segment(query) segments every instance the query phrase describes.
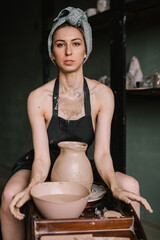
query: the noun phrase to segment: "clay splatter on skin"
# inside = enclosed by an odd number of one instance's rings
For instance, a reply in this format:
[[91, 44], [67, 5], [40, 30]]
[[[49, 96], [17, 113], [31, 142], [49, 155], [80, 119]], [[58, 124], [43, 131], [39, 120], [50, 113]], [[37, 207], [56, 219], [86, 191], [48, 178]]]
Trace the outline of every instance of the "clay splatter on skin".
[[57, 101], [56, 104], [55, 108], [53, 109], [58, 110], [58, 97], [56, 95], [54, 98], [54, 101]]
[[46, 177], [45, 172], [43, 165], [41, 166], [39, 166], [39, 168], [35, 174], [34, 178], [33, 176], [32, 178], [31, 185], [35, 183], [39, 183], [44, 181]]
[[83, 88], [77, 88], [71, 91], [65, 91], [61, 92], [57, 103], [55, 107], [56, 111], [59, 107], [59, 109], [63, 114], [67, 120], [75, 119], [80, 115], [84, 115], [84, 95]]

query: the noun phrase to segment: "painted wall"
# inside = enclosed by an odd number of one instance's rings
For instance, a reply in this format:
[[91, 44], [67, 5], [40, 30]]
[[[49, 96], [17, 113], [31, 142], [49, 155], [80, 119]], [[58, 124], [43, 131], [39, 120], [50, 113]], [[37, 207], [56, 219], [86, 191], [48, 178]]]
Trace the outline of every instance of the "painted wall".
[[[158, 185], [160, 182], [160, 146], [159, 148], [160, 140], [160, 96], [156, 97], [152, 96], [131, 96], [127, 98], [127, 173], [135, 177], [140, 182], [141, 190], [141, 194], [146, 198], [147, 198], [153, 208], [154, 213], [150, 214], [142, 208], [141, 211], [142, 218], [155, 223], [160, 224], [160, 211], [159, 207], [160, 197], [160, 191]], [[160, 48], [159, 44], [160, 38], [160, 26], [158, 25], [144, 26], [140, 26], [127, 31], [127, 60], [128, 66], [132, 56], [134, 55], [138, 57], [144, 76], [149, 76], [160, 70]]]
[[0, 74], [1, 78], [0, 97], [1, 112], [0, 123], [0, 130], [1, 134], [0, 141], [0, 164], [3, 165], [12, 166], [20, 155], [24, 154], [32, 145], [31, 138], [31, 133], [26, 110], [26, 102], [29, 92], [42, 84], [42, 72], [41, 67], [42, 63], [41, 50], [41, 6], [38, 0], [32, 1], [21, 1], [3, 1], [1, 8], [1, 15], [3, 22], [1, 20], [1, 37], [0, 39], [1, 43]]
[[[152, 96], [147, 97], [143, 96], [140, 97], [136, 96], [128, 96], [126, 100], [127, 117], [126, 136], [126, 172], [138, 180], [140, 184], [141, 192], [142, 196], [148, 199], [155, 213], [149, 214], [142, 206], [141, 211], [141, 217], [146, 220], [150, 221], [157, 224], [160, 224], [160, 212], [159, 207], [160, 195], [160, 191], [157, 187], [160, 180], [160, 120], [160, 96], [156, 97]], [[130, 63], [131, 57], [135, 55], [139, 60], [144, 76], [149, 76], [160, 70], [160, 48], [159, 44], [160, 38], [160, 28], [159, 24], [154, 26], [141, 26], [131, 29], [127, 29], [126, 69], [127, 71]], [[102, 34], [98, 33], [94, 38], [94, 46], [93, 53], [94, 57], [91, 56], [92, 65], [88, 59], [87, 74], [92, 76], [93, 78], [97, 79], [102, 75], [109, 75], [109, 32], [103, 32]], [[93, 149], [93, 145], [90, 150], [90, 157], [92, 157]], [[92, 66], [96, 66], [96, 68], [92, 68]]]
[[149, 214], [142, 206], [141, 211], [141, 216], [146, 220], [160, 224], [160, 210], [159, 206], [160, 198], [160, 190], [159, 186], [160, 180], [160, 146], [159, 148], [160, 140], [160, 95], [158, 98], [153, 96], [143, 96], [139, 97], [131, 96], [127, 98], [127, 173], [132, 176], [133, 176], [139, 181], [141, 188], [141, 192], [142, 196], [146, 198], [150, 203], [155, 213]]

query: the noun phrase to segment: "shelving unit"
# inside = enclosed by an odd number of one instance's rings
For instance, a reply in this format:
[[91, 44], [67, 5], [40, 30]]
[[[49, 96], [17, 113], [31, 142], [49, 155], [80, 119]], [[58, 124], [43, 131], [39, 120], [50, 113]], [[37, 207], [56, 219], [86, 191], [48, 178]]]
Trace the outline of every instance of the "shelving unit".
[[132, 89], [127, 89], [126, 91], [128, 96], [129, 95], [143, 95], [148, 96], [146, 95], [150, 96], [152, 95], [153, 96], [160, 96], [160, 88], [134, 88]]
[[[160, 24], [160, 0], [136, 0], [125, 3], [124, 19], [117, 19], [117, 25], [113, 25], [112, 21], [114, 17], [116, 18], [122, 9], [115, 0], [115, 3], [111, 2], [112, 9], [97, 14], [93, 16], [89, 17], [89, 23], [91, 24], [93, 32], [93, 36], [103, 31], [107, 31], [110, 35], [110, 42], [117, 41], [117, 44], [119, 44], [114, 35], [116, 33], [115, 31], [113, 35], [113, 28], [117, 27], [118, 35], [121, 31], [121, 36], [119, 40], [123, 46], [119, 45], [119, 49], [114, 46], [115, 49], [114, 52], [110, 52], [110, 62], [114, 71], [112, 70], [110, 75], [111, 79], [111, 87], [115, 95], [115, 99], [117, 103], [117, 106], [115, 110], [115, 124], [113, 118], [113, 141], [111, 140], [111, 150], [114, 163], [118, 166], [120, 161], [120, 170], [125, 172], [125, 168], [126, 136], [125, 127], [126, 129], [126, 107], [125, 105], [126, 101], [126, 97], [131, 96], [160, 96], [160, 88], [150, 88], [142, 89], [138, 88], [126, 90], [125, 87], [125, 82], [126, 70], [123, 70], [123, 77], [122, 75], [119, 77], [117, 72], [117, 79], [116, 77], [116, 73], [112, 73], [120, 70], [120, 68], [125, 66], [121, 64], [121, 60], [125, 62], [126, 55], [125, 50], [125, 30], [141, 26], [151, 26], [154, 24]], [[119, 62], [120, 67], [115, 63], [113, 59], [114, 55], [117, 55], [116, 51], [118, 52]], [[122, 28], [118, 27], [118, 23], [122, 25]], [[119, 84], [117, 80], [119, 78]], [[111, 37], [114, 36], [114, 39]], [[117, 38], [119, 37], [117, 34]]]
[[[148, 24], [152, 24], [157, 23], [155, 24], [160, 24], [160, 0], [136, 0], [125, 4], [126, 27], [130, 27], [136, 25]], [[93, 16], [89, 17], [89, 23], [91, 24], [93, 32], [97, 32], [99, 30], [106, 30], [106, 28], [109, 28], [110, 22], [110, 10], [108, 10], [101, 13], [99, 13]]]
[[[160, 0], [136, 0], [125, 4], [125, 8], [126, 26], [126, 30], [128, 27], [130, 28], [134, 26], [147, 25], [160, 24]], [[89, 21], [92, 27], [93, 33], [93, 34], [97, 34], [98, 31], [106, 30], [110, 31], [110, 10], [108, 10], [101, 13], [99, 13], [93, 16], [89, 17]], [[154, 95], [159, 96], [160, 94], [160, 88], [146, 88], [141, 89], [136, 88], [134, 89], [129, 89], [126, 91], [127, 95]]]

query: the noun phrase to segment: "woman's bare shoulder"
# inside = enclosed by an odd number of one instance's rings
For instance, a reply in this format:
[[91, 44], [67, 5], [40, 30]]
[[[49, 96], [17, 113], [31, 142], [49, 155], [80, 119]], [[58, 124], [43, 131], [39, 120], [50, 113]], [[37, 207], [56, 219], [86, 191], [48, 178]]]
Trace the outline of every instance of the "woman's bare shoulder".
[[89, 79], [87, 79], [88, 86], [89, 86], [90, 92], [91, 104], [93, 110], [94, 108], [98, 116], [100, 114], [102, 117], [102, 114], [105, 114], [105, 116], [112, 116], [114, 111], [114, 96], [112, 90], [106, 85], [95, 80]]
[[53, 90], [55, 82], [56, 79], [54, 79], [37, 88], [31, 91], [28, 96], [28, 102], [37, 102], [42, 101], [42, 102], [48, 97], [52, 96], [53, 94]]
[[98, 100], [98, 99], [103, 101], [106, 100], [113, 101], [114, 98], [113, 93], [111, 89], [111, 88], [104, 84], [97, 81], [97, 80], [86, 78], [89, 88], [90, 92], [91, 95], [95, 96], [97, 100]]

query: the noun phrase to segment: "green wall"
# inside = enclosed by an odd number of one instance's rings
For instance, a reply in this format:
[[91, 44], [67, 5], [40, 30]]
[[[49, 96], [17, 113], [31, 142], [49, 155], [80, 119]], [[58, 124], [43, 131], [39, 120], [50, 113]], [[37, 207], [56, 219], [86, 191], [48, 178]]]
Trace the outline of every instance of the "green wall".
[[[141, 214], [142, 218], [155, 223], [160, 224], [160, 211], [159, 207], [160, 197], [160, 190], [159, 186], [160, 180], [160, 96], [127, 96], [127, 164], [127, 173], [135, 177], [140, 182], [142, 196], [148, 199], [155, 213], [150, 214], [141, 207]], [[152, 76], [156, 71], [160, 71], [160, 25], [138, 26], [127, 30], [127, 65], [129, 65], [131, 57], [135, 55], [139, 60], [144, 76]]]
[[142, 70], [143, 73], [145, 77], [148, 76], [153, 75], [156, 71], [160, 71], [160, 49], [159, 45], [160, 37], [160, 25], [156, 24], [154, 25], [150, 25], [140, 26], [129, 28], [128, 26], [127, 31], [127, 66], [129, 66], [130, 61], [131, 57], [135, 55], [139, 59]]
[[150, 221], [160, 224], [160, 210], [159, 206], [160, 198], [160, 190], [159, 186], [160, 180], [160, 107], [160, 95], [158, 98], [153, 96], [128, 96], [127, 99], [127, 173], [135, 177], [140, 183], [142, 196], [146, 198], [150, 203], [155, 213], [150, 214], [143, 208], [141, 208], [141, 217]]
[[3, 21], [1, 24], [1, 53], [0, 64], [1, 62], [0, 73], [1, 78], [0, 97], [1, 112], [0, 123], [1, 131], [0, 144], [0, 164], [3, 165], [12, 166], [20, 155], [24, 154], [32, 145], [30, 128], [27, 116], [26, 103], [27, 97], [30, 91], [42, 84], [42, 74], [41, 65], [42, 61], [41, 52], [41, 6], [38, 0], [32, 1], [22, 1], [6, 1], [1, 4], [1, 14]]
[[[136, 178], [139, 182], [142, 196], [148, 199], [155, 213], [150, 214], [141, 206], [141, 217], [146, 220], [150, 221], [157, 224], [160, 224], [160, 212], [159, 208], [160, 194], [159, 188], [156, 188], [160, 181], [160, 96], [155, 97], [153, 96], [139, 96], [136, 95], [132, 96], [127, 96], [126, 101], [127, 120], [126, 131], [126, 173]], [[153, 75], [156, 71], [160, 71], [160, 25], [151, 25], [149, 26], [138, 26], [127, 29], [126, 62], [126, 71], [128, 69], [130, 62], [132, 56], [136, 56], [139, 60], [144, 76], [148, 76]], [[91, 57], [88, 61], [86, 70], [88, 75], [96, 79], [103, 75], [109, 75], [109, 31], [101, 33], [99, 31], [96, 36], [94, 34], [94, 48]], [[89, 152], [89, 156], [92, 157], [93, 151], [93, 145]]]

